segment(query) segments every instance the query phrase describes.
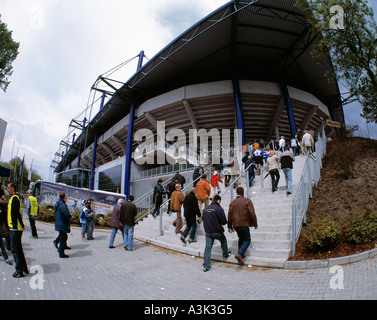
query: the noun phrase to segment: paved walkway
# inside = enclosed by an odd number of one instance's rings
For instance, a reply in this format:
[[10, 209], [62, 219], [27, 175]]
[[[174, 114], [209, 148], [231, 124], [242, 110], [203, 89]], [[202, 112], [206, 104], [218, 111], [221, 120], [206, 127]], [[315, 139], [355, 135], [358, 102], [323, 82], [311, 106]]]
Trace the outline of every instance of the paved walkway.
[[[344, 266], [340, 269], [333, 270], [329, 268], [297, 271], [240, 266], [214, 262], [211, 271], [204, 273], [202, 269], [203, 260], [151, 246], [139, 241], [135, 241], [135, 252], [126, 252], [123, 248], [119, 232], [115, 240], [115, 249], [108, 249], [109, 231], [94, 231], [95, 240], [82, 242], [79, 229], [72, 228], [72, 233], [69, 237], [68, 243], [73, 249], [65, 252], [71, 257], [67, 259], [59, 259], [52, 242], [57, 234], [54, 230], [54, 225], [37, 222], [40, 239], [31, 238], [30, 229], [25, 218], [26, 230], [23, 235], [23, 246], [29, 269], [40, 268], [43, 274], [34, 272], [23, 278], [13, 279], [14, 266], [7, 265], [0, 257], [0, 296], [6, 300], [47, 299], [57, 300], [66, 299], [85, 299], [184, 300], [196, 299], [201, 300], [300, 299], [377, 299], [377, 257]], [[341, 286], [342, 282], [345, 289], [331, 289]], [[34, 278], [40, 274], [38, 281]], [[37, 286], [44, 288], [31, 289]]]

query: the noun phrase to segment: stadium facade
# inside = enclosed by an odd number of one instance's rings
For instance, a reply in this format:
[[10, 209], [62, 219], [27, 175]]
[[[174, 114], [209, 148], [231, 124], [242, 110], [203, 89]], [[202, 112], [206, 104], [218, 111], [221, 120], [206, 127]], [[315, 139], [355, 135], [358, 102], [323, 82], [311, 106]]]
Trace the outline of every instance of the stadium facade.
[[[163, 151], [169, 161], [165, 165], [137, 164], [139, 142], [134, 139], [134, 133], [141, 129], [152, 131], [156, 142], [159, 123], [164, 123], [165, 130], [180, 129], [189, 137], [191, 129], [240, 130], [240, 144], [263, 140], [267, 142], [278, 139], [281, 135], [290, 138], [296, 134], [298, 128], [317, 131], [327, 118], [344, 124], [344, 118], [339, 88], [337, 82], [329, 82], [325, 75], [332, 67], [331, 61], [326, 64], [317, 64], [310, 54], [317, 39], [310, 31], [308, 23], [302, 11], [295, 7], [294, 0], [275, 0], [241, 1], [234, 0], [221, 7], [194, 25], [159, 52], [155, 57], [143, 64], [144, 53], [140, 52], [137, 72], [131, 79], [117, 87], [111, 79], [104, 77], [100, 79], [103, 86], [95, 91], [103, 97], [100, 111], [91, 119], [71, 122], [81, 130], [81, 134], [63, 140], [52, 164], [58, 181], [83, 186], [82, 181], [87, 181], [90, 188], [140, 196], [156, 183], [156, 178], [178, 170], [190, 172], [195, 163], [191, 161], [174, 165], [168, 163], [178, 162], [177, 155]], [[141, 151], [157, 153], [162, 150], [151, 147]]]

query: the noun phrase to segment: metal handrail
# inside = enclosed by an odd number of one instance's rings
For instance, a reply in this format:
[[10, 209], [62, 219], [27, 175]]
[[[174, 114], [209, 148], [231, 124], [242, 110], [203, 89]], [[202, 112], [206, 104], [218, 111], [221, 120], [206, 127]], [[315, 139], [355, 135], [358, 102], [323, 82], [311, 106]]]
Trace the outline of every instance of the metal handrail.
[[[189, 187], [191, 188], [193, 184], [201, 179], [201, 176], [199, 176], [199, 177], [191, 182], [187, 183], [189, 184], [181, 190], [182, 193], [188, 189]], [[148, 216], [154, 209], [154, 208], [149, 210], [138, 218], [135, 222], [139, 222], [140, 221], [144, 218]], [[160, 210], [170, 202], [170, 199], [167, 199], [161, 204], [160, 209]], [[160, 235], [162, 232], [162, 215], [160, 211]], [[213, 165], [211, 164], [204, 168], [204, 172], [208, 171], [208, 169]]]
[[[320, 173], [322, 166], [322, 159], [326, 152], [326, 137], [324, 129], [324, 125], [322, 128], [322, 137], [318, 133], [318, 139], [316, 145], [316, 160], [308, 153], [304, 167], [302, 176], [293, 196], [292, 201], [292, 226], [291, 253], [293, 257], [295, 255], [296, 243], [301, 232], [302, 223], [306, 223], [306, 212], [309, 201], [309, 199], [312, 195], [312, 186], [313, 180], [316, 184], [320, 179]], [[302, 209], [299, 213], [297, 208], [301, 199], [302, 201]], [[307, 186], [305, 185], [305, 181], [306, 177], [308, 180]], [[313, 165], [313, 173], [311, 170], [311, 162]], [[297, 218], [299, 218], [299, 223], [297, 223]], [[302, 199], [298, 198], [302, 195]]]
[[[231, 184], [221, 193], [221, 197], [223, 197], [229, 190], [233, 190], [234, 188], [234, 184], [235, 184], [243, 177], [248, 174], [248, 169], [254, 164], [255, 166], [255, 163], [251, 163], [247, 168], [243, 169], [241, 169], [241, 172], [239, 176], [233, 182], [231, 179]], [[247, 186], [249, 186], [248, 181], [246, 183]], [[231, 200], [233, 200], [232, 197], [231, 195]], [[248, 196], [249, 198], [249, 193]]]

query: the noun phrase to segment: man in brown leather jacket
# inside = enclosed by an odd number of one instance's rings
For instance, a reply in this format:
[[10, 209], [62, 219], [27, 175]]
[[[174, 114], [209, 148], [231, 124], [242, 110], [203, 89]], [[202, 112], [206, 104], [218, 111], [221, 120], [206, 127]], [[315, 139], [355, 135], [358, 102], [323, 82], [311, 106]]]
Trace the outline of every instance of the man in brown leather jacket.
[[234, 256], [240, 264], [244, 264], [243, 258], [245, 257], [245, 253], [247, 250], [251, 242], [250, 227], [258, 228], [257, 219], [252, 201], [249, 199], [244, 197], [244, 190], [242, 187], [238, 187], [236, 191], [237, 195], [236, 199], [231, 202], [229, 206], [228, 217], [228, 227], [231, 233], [234, 228], [237, 233], [239, 239], [238, 244], [238, 253]]

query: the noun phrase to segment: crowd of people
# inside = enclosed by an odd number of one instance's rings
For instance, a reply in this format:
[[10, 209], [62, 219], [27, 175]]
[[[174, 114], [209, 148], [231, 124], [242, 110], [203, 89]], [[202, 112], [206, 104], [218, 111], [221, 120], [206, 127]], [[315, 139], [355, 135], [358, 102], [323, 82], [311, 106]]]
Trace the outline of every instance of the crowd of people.
[[[22, 206], [20, 198], [17, 193], [17, 188], [15, 183], [11, 182], [7, 184], [7, 190], [9, 197], [8, 202], [0, 182], [0, 246], [2, 257], [7, 264], [13, 265], [8, 256], [7, 250], [12, 253], [15, 266], [15, 271], [12, 276], [16, 278], [21, 278], [29, 272], [22, 245], [22, 238], [25, 227], [22, 214]], [[131, 194], [126, 202], [121, 198], [114, 208], [110, 223], [110, 225], [113, 229], [110, 238], [109, 248], [114, 248], [113, 244], [117, 231], [120, 230], [123, 238], [124, 249], [128, 251], [133, 251], [133, 236], [137, 209], [133, 202], [134, 198]], [[53, 243], [57, 250], [59, 258], [69, 258], [65, 251], [71, 249], [67, 244], [68, 235], [71, 231], [71, 222], [72, 214], [69, 210], [67, 204], [67, 196], [64, 192], [60, 192], [58, 200], [55, 205], [55, 230], [59, 233]], [[80, 214], [81, 234], [82, 241], [93, 240], [94, 221], [94, 213], [92, 209], [92, 199], [84, 199], [82, 202], [82, 209]], [[26, 200], [26, 210], [28, 217], [32, 238], [39, 239], [35, 221], [38, 219], [39, 211], [39, 207], [37, 199], [28, 190]]]
[[[203, 222], [206, 240], [203, 268], [205, 272], [211, 269], [210, 256], [214, 240], [220, 240], [224, 259], [230, 256], [223, 226], [228, 224], [229, 232], [236, 231], [239, 239], [238, 250], [235, 257], [240, 264], [244, 263], [245, 254], [251, 242], [250, 233], [250, 227], [258, 228], [257, 219], [252, 201], [244, 196], [244, 189], [235, 185], [237, 196], [230, 204], [227, 218], [221, 206], [221, 183], [226, 187], [230, 185], [233, 165], [228, 158], [224, 161], [221, 157], [221, 164], [213, 164], [214, 171], [210, 178], [207, 177], [203, 163], [196, 167], [193, 173], [193, 187], [185, 197], [182, 192], [183, 184], [177, 182], [182, 181], [182, 177], [177, 171], [164, 190], [160, 179], [155, 189], [155, 197], [159, 199], [155, 202], [157, 209], [151, 214], [154, 216], [159, 214], [163, 195], [168, 194], [169, 203], [168, 214], [176, 212], [176, 218], [173, 223], [175, 227], [175, 233], [180, 235], [180, 239], [184, 244], [189, 235], [188, 243], [196, 242], [195, 237], [198, 223]], [[275, 149], [271, 149], [262, 142], [262, 147], [256, 141], [242, 147], [243, 155], [242, 161], [249, 174], [249, 186], [252, 186], [255, 176], [261, 174], [261, 169], [265, 168], [268, 173], [264, 178], [269, 175], [271, 179], [272, 192], [277, 192], [280, 179], [279, 169], [283, 171], [286, 182], [286, 196], [292, 195], [292, 173], [295, 156], [302, 154], [307, 155], [314, 152], [314, 132], [303, 131], [299, 129], [297, 135], [287, 142], [282, 135]], [[186, 227], [183, 231], [182, 212], [186, 222]], [[221, 173], [225, 176], [223, 182]]]
[[[151, 214], [156, 218], [160, 213], [164, 193], [169, 198], [168, 214], [175, 213], [176, 217], [173, 223], [175, 227], [175, 233], [179, 235], [182, 242], [186, 243], [187, 236], [189, 243], [196, 242], [197, 223], [203, 223], [206, 239], [203, 268], [205, 272], [211, 269], [210, 257], [213, 244], [216, 239], [220, 241], [224, 259], [232, 255], [229, 251], [223, 225], [227, 225], [229, 232], [236, 232], [238, 236], [238, 251], [234, 256], [240, 264], [244, 263], [245, 254], [251, 242], [250, 227], [258, 228], [257, 218], [252, 201], [244, 196], [244, 190], [241, 186], [236, 189], [237, 196], [230, 204], [227, 218], [221, 204], [221, 184], [227, 187], [231, 181], [229, 169], [234, 165], [227, 159], [220, 164], [212, 166], [215, 170], [208, 180], [203, 164], [196, 167], [193, 173], [193, 185], [186, 197], [182, 192], [186, 179], [178, 171], [164, 189], [161, 178], [154, 189], [153, 200], [155, 207]], [[280, 178], [279, 169], [283, 170], [287, 187], [286, 192], [289, 196], [292, 192], [292, 174], [294, 158], [301, 153], [306, 155], [314, 152], [314, 141], [313, 133], [299, 129], [297, 135], [288, 143], [281, 137], [277, 150], [272, 150], [256, 142], [248, 144], [243, 147], [243, 157], [242, 161], [249, 173], [249, 186], [253, 183], [256, 174], [260, 175], [260, 170], [264, 165], [271, 178], [272, 192], [277, 191]], [[29, 273], [22, 246], [22, 236], [25, 226], [22, 217], [22, 206], [14, 183], [10, 182], [7, 186], [10, 201], [6, 201], [4, 191], [0, 183], [0, 247], [3, 258], [7, 264], [12, 265], [6, 250], [12, 253], [15, 265], [15, 270], [13, 277], [19, 278]], [[113, 210], [110, 223], [112, 230], [110, 237], [109, 248], [114, 249], [114, 242], [117, 232], [121, 231], [124, 249], [128, 251], [133, 251], [133, 241], [135, 221], [137, 214], [137, 209], [134, 203], [134, 198], [131, 194], [126, 202], [120, 198]], [[67, 243], [72, 215], [68, 210], [66, 193], [61, 192], [55, 206], [55, 229], [59, 234], [53, 242], [58, 251], [60, 258], [69, 258], [65, 251], [70, 249]], [[82, 203], [82, 209], [80, 214], [81, 234], [82, 241], [92, 240], [94, 227], [94, 213], [92, 209], [92, 199], [84, 199]], [[35, 221], [38, 219], [39, 208], [37, 199], [31, 195], [30, 189], [26, 199], [26, 209], [29, 220], [32, 238], [39, 239]], [[183, 230], [182, 213], [186, 222], [186, 226]], [[224, 176], [224, 182], [221, 177], [222, 172]]]

